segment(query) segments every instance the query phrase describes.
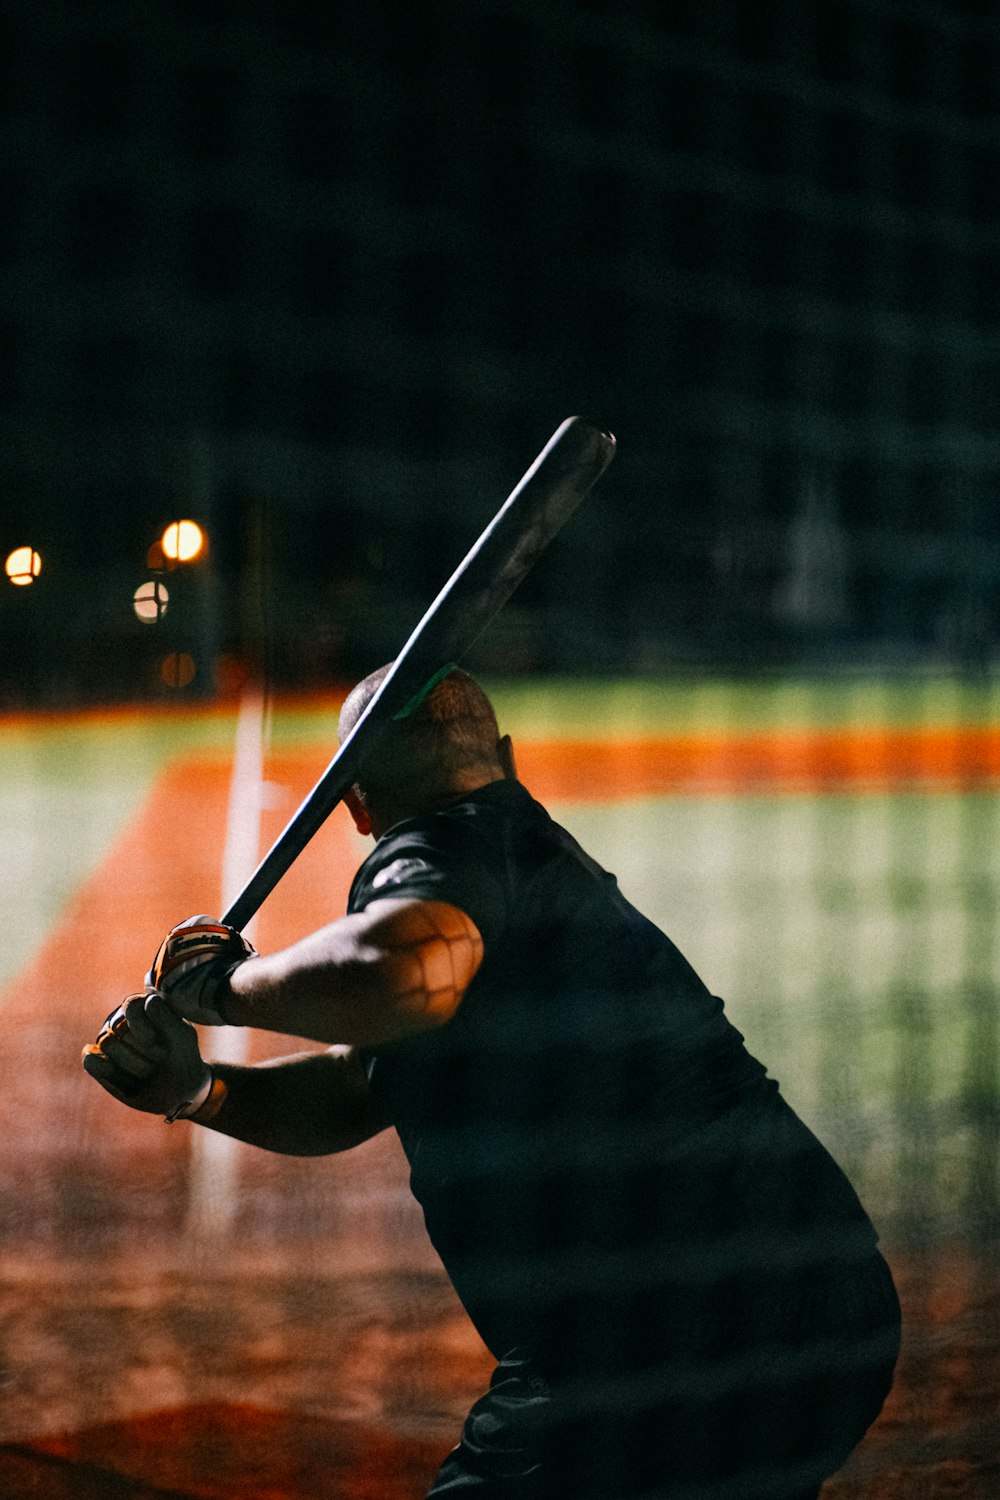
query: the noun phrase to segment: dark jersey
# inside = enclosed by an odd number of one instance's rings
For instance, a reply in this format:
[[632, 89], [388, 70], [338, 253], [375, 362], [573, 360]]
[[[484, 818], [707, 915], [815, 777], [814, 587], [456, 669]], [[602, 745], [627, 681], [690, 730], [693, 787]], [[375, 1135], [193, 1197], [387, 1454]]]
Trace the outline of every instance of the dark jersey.
[[563, 1343], [568, 1318], [579, 1331], [582, 1311], [614, 1305], [614, 1325], [640, 1320], [646, 1305], [680, 1305], [766, 1266], [848, 1261], [871, 1253], [875, 1235], [843, 1173], [786, 1104], [725, 1013], [672, 942], [624, 898], [617, 885], [517, 782], [493, 783], [441, 810], [395, 825], [359, 870], [348, 902], [352, 912], [386, 896], [443, 900], [467, 912], [483, 936], [484, 960], [455, 1015], [442, 1028], [366, 1051], [370, 1085], [399, 1133], [432, 1241], [485, 1341], [494, 1352]]

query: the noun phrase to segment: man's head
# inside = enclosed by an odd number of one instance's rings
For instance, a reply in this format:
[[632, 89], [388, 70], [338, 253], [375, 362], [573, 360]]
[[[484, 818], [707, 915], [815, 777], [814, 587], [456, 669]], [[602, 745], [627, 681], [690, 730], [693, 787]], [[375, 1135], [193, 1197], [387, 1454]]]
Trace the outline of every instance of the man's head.
[[[488, 783], [516, 775], [509, 738], [500, 736], [495, 713], [487, 695], [469, 674], [457, 668], [435, 686], [412, 714], [393, 723], [369, 760], [362, 762], [358, 782], [346, 800], [360, 832], [381, 834], [394, 822], [444, 803]], [[339, 739], [343, 743], [390, 671], [391, 663], [366, 676], [349, 694], [339, 716]]]

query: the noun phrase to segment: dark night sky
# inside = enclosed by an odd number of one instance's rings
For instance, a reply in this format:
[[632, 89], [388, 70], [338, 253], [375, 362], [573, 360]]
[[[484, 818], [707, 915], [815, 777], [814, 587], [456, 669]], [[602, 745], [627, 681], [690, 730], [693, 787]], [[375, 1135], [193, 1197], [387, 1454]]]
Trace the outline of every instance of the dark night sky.
[[78, 593], [99, 532], [106, 580], [135, 570], [161, 523], [198, 507], [213, 529], [215, 568], [231, 588], [248, 561], [250, 518], [266, 516], [275, 589], [288, 578], [328, 610], [330, 588], [404, 600], [433, 588], [560, 420], [582, 409], [616, 429], [622, 452], [590, 523], [535, 585], [535, 597], [568, 610], [586, 577], [592, 615], [625, 643], [642, 632], [727, 653], [753, 624], [762, 650], [787, 531], [811, 482], [835, 496], [837, 522], [853, 540], [852, 613], [859, 638], [885, 632], [896, 574], [942, 558], [935, 587], [954, 589], [953, 543], [995, 546], [998, 241], [995, 199], [1000, 28], [993, 4], [913, 0], [732, 0], [599, 4], [490, 0], [366, 4], [28, 0], [0, 7], [1, 185], [3, 544], [31, 540]]

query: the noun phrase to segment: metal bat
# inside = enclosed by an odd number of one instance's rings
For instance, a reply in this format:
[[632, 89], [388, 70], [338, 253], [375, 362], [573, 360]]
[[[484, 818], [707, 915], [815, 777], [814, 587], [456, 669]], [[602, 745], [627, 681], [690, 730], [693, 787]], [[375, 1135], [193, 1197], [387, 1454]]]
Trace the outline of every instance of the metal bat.
[[616, 448], [614, 436], [581, 417], [571, 417], [562, 423], [438, 595], [403, 646], [385, 680], [318, 781], [223, 916], [222, 922], [241, 931], [358, 777], [359, 766], [395, 719], [404, 718], [469, 650], [610, 463]]

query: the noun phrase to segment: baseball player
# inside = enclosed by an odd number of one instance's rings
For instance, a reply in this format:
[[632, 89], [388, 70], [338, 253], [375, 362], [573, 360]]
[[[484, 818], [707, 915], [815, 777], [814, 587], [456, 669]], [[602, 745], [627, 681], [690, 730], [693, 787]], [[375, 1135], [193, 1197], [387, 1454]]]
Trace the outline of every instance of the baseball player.
[[[277, 1153], [338, 1153], [391, 1126], [399, 1133], [430, 1237], [470, 1317], [498, 1365], [428, 1493], [439, 1500], [813, 1500], [878, 1415], [890, 1386], [899, 1343], [899, 1303], [872, 1224], [840, 1167], [792, 1109], [681, 953], [517, 781], [512, 751], [480, 686], [456, 670], [383, 743], [346, 800], [359, 831], [376, 839], [351, 888], [347, 914], [284, 950], [259, 956], [237, 932], [198, 916], [167, 934], [145, 983], [84, 1053], [84, 1068], [127, 1106], [193, 1122]], [[327, 1043], [325, 1049], [253, 1066], [204, 1063], [192, 1024], [249, 1026]], [[356, 686], [340, 714], [343, 740], [388, 672], [385, 667]]]

